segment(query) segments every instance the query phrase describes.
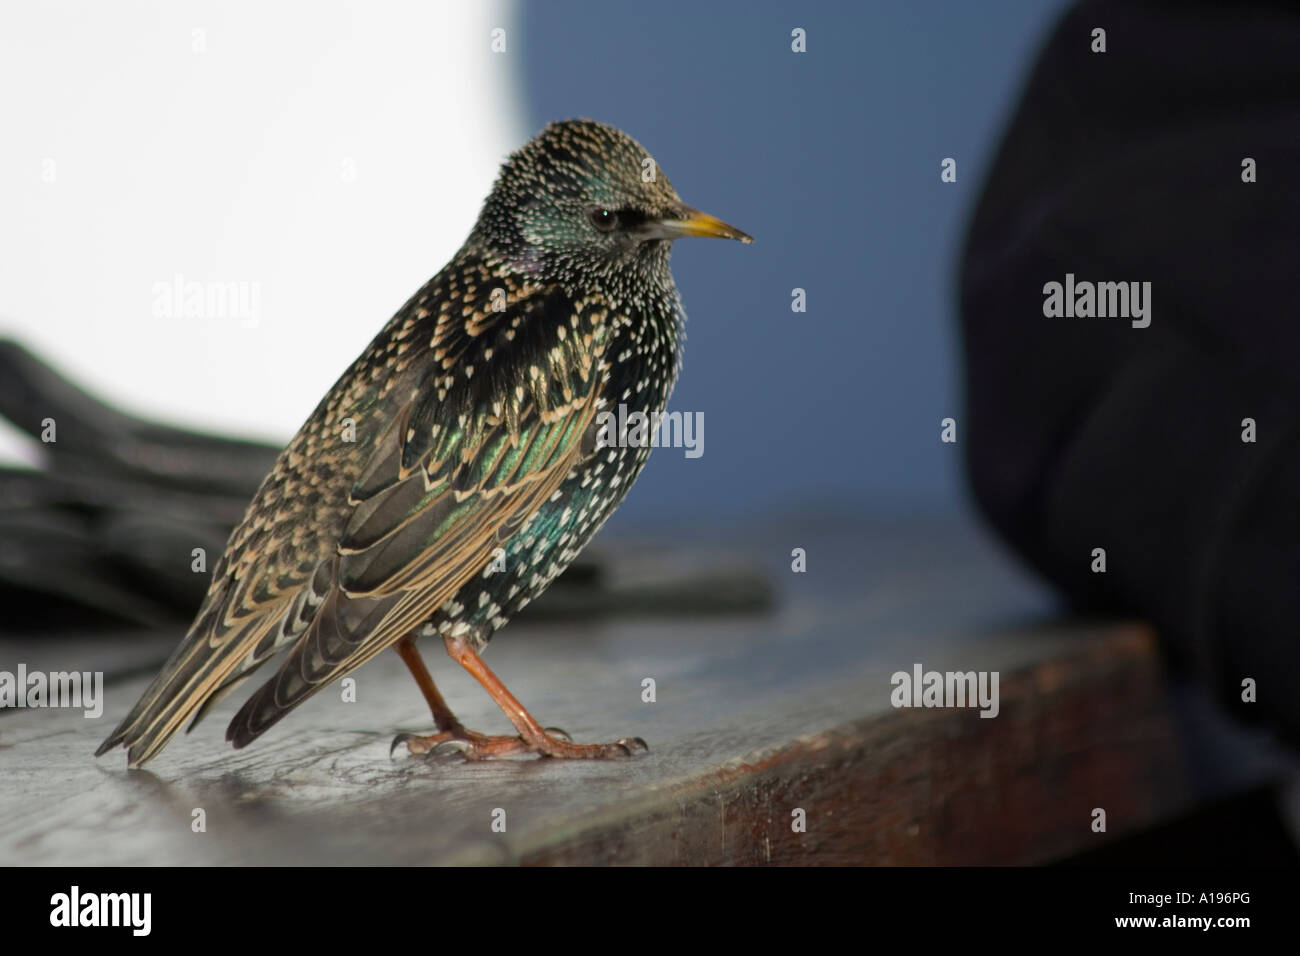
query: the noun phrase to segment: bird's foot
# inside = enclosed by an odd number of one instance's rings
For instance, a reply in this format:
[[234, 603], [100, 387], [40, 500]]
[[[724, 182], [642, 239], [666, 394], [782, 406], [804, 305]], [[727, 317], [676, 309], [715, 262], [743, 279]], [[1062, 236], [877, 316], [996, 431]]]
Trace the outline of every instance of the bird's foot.
[[573, 742], [567, 733], [558, 728], [547, 728], [539, 734], [523, 736], [488, 735], [458, 727], [427, 736], [421, 736], [405, 733], [397, 735], [390, 749], [390, 754], [403, 743], [412, 755], [460, 753], [466, 760], [480, 760], [530, 753], [545, 757], [569, 759], [607, 759], [631, 756], [649, 749], [645, 741], [639, 737], [625, 738], [606, 744], [578, 744]]
[[519, 736], [497, 735], [485, 735], [459, 726], [454, 728], [425, 736], [406, 733], [397, 734], [390, 748], [390, 757], [400, 745], [405, 744], [409, 753], [415, 755], [449, 752], [467, 747], [481, 752], [486, 756], [500, 756], [518, 752], [527, 752], [523, 740]]
[[640, 737], [625, 737], [610, 743], [590, 744], [576, 744], [562, 731], [557, 732], [557, 728], [547, 728], [537, 738], [529, 742], [528, 749], [542, 756], [566, 759], [607, 759], [634, 756], [639, 752], [648, 752], [649, 748], [646, 742]]

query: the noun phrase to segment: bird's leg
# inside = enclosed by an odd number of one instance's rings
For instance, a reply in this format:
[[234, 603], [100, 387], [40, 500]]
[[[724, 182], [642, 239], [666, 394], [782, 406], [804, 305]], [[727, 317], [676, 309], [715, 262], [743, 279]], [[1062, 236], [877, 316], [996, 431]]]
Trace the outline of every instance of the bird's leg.
[[446, 742], [463, 753], [469, 759], [480, 759], [522, 752], [533, 752], [544, 756], [577, 759], [595, 759], [629, 756], [640, 750], [649, 750], [642, 738], [624, 738], [608, 744], [577, 744], [556, 734], [555, 729], [542, 727], [484, 663], [478, 654], [463, 638], [444, 635], [444, 640], [449, 655], [464, 667], [488, 692], [520, 734], [517, 738], [456, 739]]
[[416, 647], [416, 636], [414, 633], [403, 638], [394, 647], [415, 680], [431, 710], [437, 728], [440, 732], [459, 731], [463, 732], [464, 728], [449, 707], [436, 686]]
[[[398, 642], [395, 648], [415, 680], [431, 710], [438, 733], [426, 736], [402, 733], [394, 739], [389, 753], [404, 742], [412, 755], [426, 753], [441, 744], [456, 741], [500, 747], [503, 752], [525, 752], [529, 749], [519, 737], [490, 737], [467, 730], [456, 717], [437, 688], [416, 646], [416, 635], [412, 633]], [[513, 751], [507, 746], [513, 744]]]

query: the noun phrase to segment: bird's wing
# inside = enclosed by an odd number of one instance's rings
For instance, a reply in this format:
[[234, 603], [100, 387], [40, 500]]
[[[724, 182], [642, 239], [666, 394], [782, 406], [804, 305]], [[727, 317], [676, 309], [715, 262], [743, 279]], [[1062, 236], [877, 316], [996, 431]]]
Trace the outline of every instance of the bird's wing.
[[213, 582], [189, 631], [129, 713], [96, 751], [97, 756], [120, 744], [128, 745], [131, 764], [138, 765], [156, 754], [192, 714], [194, 723], [216, 702], [306, 628], [329, 588], [328, 564], [319, 557], [326, 548], [313, 529], [290, 530], [295, 521], [290, 507], [277, 507], [276, 500], [297, 487], [293, 476], [286, 474], [285, 459], [293, 450], [292, 445], [264, 482], [213, 573]]
[[[229, 725], [227, 736], [238, 747], [248, 743], [304, 699], [417, 628], [488, 564], [494, 552], [552, 495], [580, 457], [594, 448], [594, 420], [604, 371], [602, 333], [578, 335], [569, 320], [578, 311], [564, 296], [531, 295], [494, 322], [479, 311], [438, 326], [420, 382], [375, 446], [348, 496], [348, 513], [336, 549], [312, 571], [305, 584], [273, 594], [250, 593], [214, 604], [207, 616], [218, 618], [200, 639], [178, 665], [165, 668], [153, 713], [146, 708], [134, 729], [113, 736], [130, 744], [129, 758], [136, 766], [156, 754], [185, 719], [244, 679], [282, 644], [286, 628], [302, 627], [280, 669], [244, 705]], [[230, 608], [256, 610], [242, 618]]]

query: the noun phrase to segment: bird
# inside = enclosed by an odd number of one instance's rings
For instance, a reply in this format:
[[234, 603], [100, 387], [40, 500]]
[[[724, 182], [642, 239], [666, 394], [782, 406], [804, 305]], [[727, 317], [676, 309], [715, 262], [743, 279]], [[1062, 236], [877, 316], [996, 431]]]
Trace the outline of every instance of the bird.
[[[431, 712], [435, 729], [427, 735], [397, 734], [389, 753], [404, 744], [410, 754], [458, 752], [471, 761], [516, 755], [581, 759], [625, 758], [649, 749], [639, 736], [586, 745], [536, 720], [481, 659], [490, 639], [571, 563], [627, 494], [650, 454], [650, 440], [631, 440], [612, 423], [619, 405], [650, 415], [664, 410], [681, 369], [685, 313], [668, 264], [673, 242], [689, 235], [753, 242], [748, 234], [684, 203], [649, 152], [620, 129], [589, 119], [553, 121], [505, 160], [468, 238], [455, 256], [402, 306], [328, 392], [278, 458], [229, 538], [193, 624], [142, 696], [95, 754], [123, 746], [132, 769], [154, 758], [188, 720], [190, 731], [221, 700], [275, 658], [279, 668], [246, 699], [227, 726], [226, 738], [236, 749], [246, 746], [311, 696], [392, 646], [410, 671]], [[476, 678], [513, 725], [514, 735], [488, 735], [465, 728], [445, 701], [416, 647], [420, 638], [440, 639], [449, 657]]]

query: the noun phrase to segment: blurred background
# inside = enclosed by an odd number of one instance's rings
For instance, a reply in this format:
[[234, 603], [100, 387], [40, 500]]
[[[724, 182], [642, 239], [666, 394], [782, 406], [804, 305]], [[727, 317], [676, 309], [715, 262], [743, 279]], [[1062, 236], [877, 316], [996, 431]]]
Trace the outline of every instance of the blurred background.
[[[0, 39], [0, 118], [9, 147], [0, 154], [0, 311], [0, 335], [19, 339], [87, 389], [125, 409], [177, 424], [283, 443], [394, 310], [453, 254], [470, 229], [502, 158], [550, 120], [585, 115], [625, 129], [651, 151], [684, 199], [756, 235], [753, 247], [679, 242], [672, 266], [690, 318], [685, 366], [672, 407], [705, 414], [705, 454], [696, 460], [666, 449], [652, 460], [653, 492], [630, 495], [612, 525], [757, 515], [802, 504], [831, 509], [870, 500], [883, 509], [952, 509], [962, 497], [957, 454], [938, 440], [940, 419], [958, 413], [952, 279], [963, 225], [1036, 43], [1062, 5], [1054, 2], [829, 4], [727, 3], [314, 3], [307, 5], [132, 2], [111, 5], [67, 2], [9, 7]], [[237, 283], [248, 308], [188, 317], [169, 291], [189, 283]], [[6, 430], [0, 456], [32, 461], [32, 441]], [[957, 182], [940, 183], [940, 161], [957, 159]], [[791, 29], [806, 30], [807, 53], [791, 53]], [[793, 288], [806, 290], [807, 313], [791, 312]], [[492, 52], [493, 29], [502, 29], [505, 52]]]

